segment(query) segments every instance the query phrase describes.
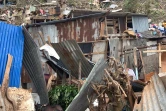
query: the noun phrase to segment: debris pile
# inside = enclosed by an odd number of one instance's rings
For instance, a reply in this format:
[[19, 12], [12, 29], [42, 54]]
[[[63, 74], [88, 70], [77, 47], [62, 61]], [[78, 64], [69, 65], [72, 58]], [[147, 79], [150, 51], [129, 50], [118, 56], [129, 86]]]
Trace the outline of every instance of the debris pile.
[[126, 74], [124, 74], [122, 66], [117, 64], [117, 61], [113, 58], [111, 58], [107, 69], [104, 69], [105, 73], [103, 78], [104, 84], [99, 82], [100, 83], [92, 83], [92, 87], [96, 94], [97, 94], [98, 106], [99, 107], [94, 107], [92, 103], [94, 102], [92, 101], [90, 101], [91, 105], [90, 103], [91, 106], [88, 106], [91, 108], [89, 109], [93, 111], [97, 108], [100, 111], [106, 111], [110, 110], [115, 111], [119, 111], [123, 109], [123, 107], [127, 105], [127, 100], [125, 99], [129, 96], [127, 96], [128, 92], [127, 94], [128, 80], [128, 78]]
[[[118, 4], [109, 0], [102, 1], [100, 0], [89, 1], [83, 0], [77, 1], [73, 0], [48, 1], [51, 3], [41, 3], [41, 1], [35, 0], [38, 3], [31, 4], [27, 1], [24, 0], [22, 4], [28, 4], [25, 6], [21, 6], [21, 4], [6, 6], [1, 9], [1, 20], [11, 23], [0, 22], [0, 82], [1, 86], [0, 91], [0, 95], [1, 99], [0, 104], [0, 109], [8, 111], [32, 111], [37, 110], [78, 111], [104, 111], [151, 110], [164, 110], [166, 105], [164, 100], [165, 96], [165, 77], [166, 77], [164, 73], [157, 75], [158, 72], [165, 72], [165, 65], [166, 61], [165, 56], [165, 44], [164, 40], [165, 36], [158, 37], [158, 35], [149, 38], [146, 32], [149, 28], [148, 21], [148, 16], [143, 14], [130, 13], [126, 12], [119, 12], [122, 0], [120, 0]], [[153, 27], [157, 32], [157, 30], [154, 24]], [[94, 11], [87, 10], [88, 8]], [[150, 106], [155, 103], [156, 105]]]

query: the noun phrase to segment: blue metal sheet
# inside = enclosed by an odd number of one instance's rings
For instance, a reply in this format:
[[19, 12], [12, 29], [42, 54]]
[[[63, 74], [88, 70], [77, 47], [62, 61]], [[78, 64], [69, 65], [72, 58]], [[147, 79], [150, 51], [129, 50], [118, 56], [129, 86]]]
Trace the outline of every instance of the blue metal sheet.
[[2, 22], [0, 22], [0, 84], [2, 84], [3, 79], [6, 67], [7, 61], [7, 54], [9, 54], [13, 56], [13, 59], [9, 76], [9, 87], [19, 87], [20, 85], [20, 77], [22, 65], [23, 53], [24, 42], [24, 38], [21, 26], [16, 26]]

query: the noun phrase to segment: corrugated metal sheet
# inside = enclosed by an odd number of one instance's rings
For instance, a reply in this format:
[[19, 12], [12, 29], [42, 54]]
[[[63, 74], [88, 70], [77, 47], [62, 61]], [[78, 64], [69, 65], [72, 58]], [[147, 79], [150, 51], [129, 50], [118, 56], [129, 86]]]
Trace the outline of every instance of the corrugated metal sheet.
[[19, 87], [20, 85], [20, 78], [22, 63], [23, 54], [24, 42], [24, 37], [22, 31], [22, 27], [18, 26], [16, 26], [4, 23], [5, 22], [0, 22], [0, 83], [1, 85], [4, 76], [7, 60], [7, 54], [11, 54], [13, 56], [13, 60], [10, 72], [9, 85], [11, 87]]
[[91, 83], [97, 83], [101, 82], [99, 83], [103, 82], [102, 79], [103, 81], [104, 73], [105, 75], [104, 69], [108, 67], [108, 65], [106, 61], [107, 60], [101, 59], [95, 64], [95, 65], [90, 73], [83, 86], [82, 86], [80, 91], [73, 100], [71, 104], [70, 104], [66, 110], [67, 111], [85, 111], [88, 107], [90, 103], [89, 102], [88, 98], [92, 97], [93, 94], [93, 99], [97, 98], [97, 96], [98, 95], [94, 94], [94, 91], [92, 87], [91, 88]]
[[86, 59], [81, 51], [80, 47], [78, 45], [75, 40], [68, 40], [70, 41], [65, 41], [60, 43], [52, 44], [53, 47], [56, 51], [60, 57], [62, 61], [69, 71], [70, 69], [71, 71], [71, 75], [72, 75], [77, 78], [78, 78], [79, 60], [80, 62], [81, 60], [81, 73], [82, 77], [87, 77], [89, 74], [93, 67]]
[[68, 21], [70, 22], [56, 24], [59, 35], [59, 42], [67, 40], [75, 39], [77, 42], [94, 41], [97, 39], [98, 39], [100, 30], [100, 26], [99, 19], [97, 18], [87, 18], [83, 19], [78, 19], [75, 21]]
[[[43, 34], [45, 41], [48, 41], [48, 36], [49, 36], [52, 43], [56, 43], [59, 42], [58, 37], [58, 31], [56, 26], [54, 25], [44, 25], [40, 27], [32, 27], [27, 30], [31, 33], [31, 34], [36, 44], [39, 46], [39, 42], [42, 43], [42, 39], [40, 37], [38, 32], [41, 31]], [[40, 45], [45, 45], [43, 44], [42, 44]]]
[[133, 29], [134, 31], [137, 30], [137, 32], [141, 32], [148, 31], [149, 26], [148, 25], [148, 17], [144, 16], [146, 17], [142, 16], [132, 16]]
[[42, 41], [39, 36], [38, 31], [41, 30], [43, 34], [46, 41], [48, 40], [47, 36], [49, 36], [51, 40], [52, 43], [56, 43], [61, 42], [67, 40], [75, 39], [77, 42], [94, 41], [97, 39], [98, 39], [100, 31], [100, 26], [99, 19], [97, 18], [81, 18], [74, 21], [68, 21], [64, 23], [58, 23], [50, 25], [43, 25], [39, 27], [32, 27], [28, 28], [29, 31], [32, 35], [34, 39], [35, 43], [39, 44], [38, 43], [38, 42], [42, 43]]
[[151, 84], [149, 84], [145, 87], [143, 91], [142, 98], [139, 104], [136, 104], [133, 111], [165, 111], [166, 109], [166, 99], [165, 101], [166, 95], [166, 90], [163, 84], [163, 83], [157, 74], [153, 75], [155, 76], [152, 76], [150, 83]]
[[47, 104], [49, 102], [48, 97], [48, 95], [46, 87], [46, 83], [44, 77], [44, 73], [43, 75], [41, 64], [39, 52], [39, 49], [33, 40], [28, 32], [25, 28], [23, 28], [25, 39], [24, 51], [23, 64], [27, 71], [35, 87], [37, 92], [40, 97], [41, 104]]

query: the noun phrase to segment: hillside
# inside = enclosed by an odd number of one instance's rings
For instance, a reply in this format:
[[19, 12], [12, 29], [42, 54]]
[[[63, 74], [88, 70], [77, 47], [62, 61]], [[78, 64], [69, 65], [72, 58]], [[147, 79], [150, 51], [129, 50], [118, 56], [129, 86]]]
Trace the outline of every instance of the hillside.
[[71, 7], [72, 8], [90, 9], [93, 10], [104, 10], [108, 9], [111, 4], [115, 4], [118, 5], [117, 9], [118, 9], [122, 8], [123, 10], [121, 11], [124, 11], [136, 13], [141, 13], [146, 14], [153, 20], [151, 21], [157, 22], [162, 21], [164, 17], [166, 20], [166, 0], [104, 0], [108, 2], [103, 2], [103, 0], [79, 0], [81, 1], [73, 0], [67, 0], [67, 6]]

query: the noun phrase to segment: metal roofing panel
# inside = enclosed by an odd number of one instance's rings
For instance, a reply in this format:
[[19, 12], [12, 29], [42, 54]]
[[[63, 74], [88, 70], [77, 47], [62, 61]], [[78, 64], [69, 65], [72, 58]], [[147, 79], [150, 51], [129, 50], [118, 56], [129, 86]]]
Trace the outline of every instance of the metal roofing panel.
[[44, 75], [42, 71], [41, 61], [40, 60], [39, 49], [33, 40], [28, 32], [24, 27], [23, 29], [25, 37], [24, 54], [23, 60], [23, 64], [27, 71], [36, 89], [38, 94], [39, 94], [40, 98], [40, 103], [43, 104], [47, 104], [49, 102], [48, 97], [48, 95], [46, 87], [46, 83], [44, 77]]
[[52, 45], [53, 47], [56, 51], [60, 57], [65, 66], [66, 66], [68, 70], [71, 70], [71, 75], [75, 76], [74, 77], [78, 78], [79, 60], [80, 62], [81, 60], [81, 73], [82, 77], [87, 77], [89, 74], [93, 67], [93, 65], [92, 65], [87, 61], [82, 52], [80, 48], [76, 42], [75, 40], [68, 40], [70, 41], [66, 41], [59, 43], [53, 43]]
[[166, 90], [163, 84], [163, 83], [157, 74], [154, 74], [156, 75], [152, 76], [150, 83], [145, 87], [143, 91], [142, 98], [139, 104], [135, 105], [138, 107], [135, 107], [133, 111], [166, 111], [166, 99], [165, 101], [166, 95]]
[[20, 78], [22, 63], [23, 54], [24, 42], [24, 37], [22, 31], [22, 27], [18, 26], [16, 26], [2, 22], [0, 22], [0, 62], [0, 83], [1, 85], [4, 76], [7, 60], [7, 54], [9, 54], [13, 56], [13, 61], [11, 67], [9, 79], [9, 86], [12, 87], [19, 87], [20, 85]]

